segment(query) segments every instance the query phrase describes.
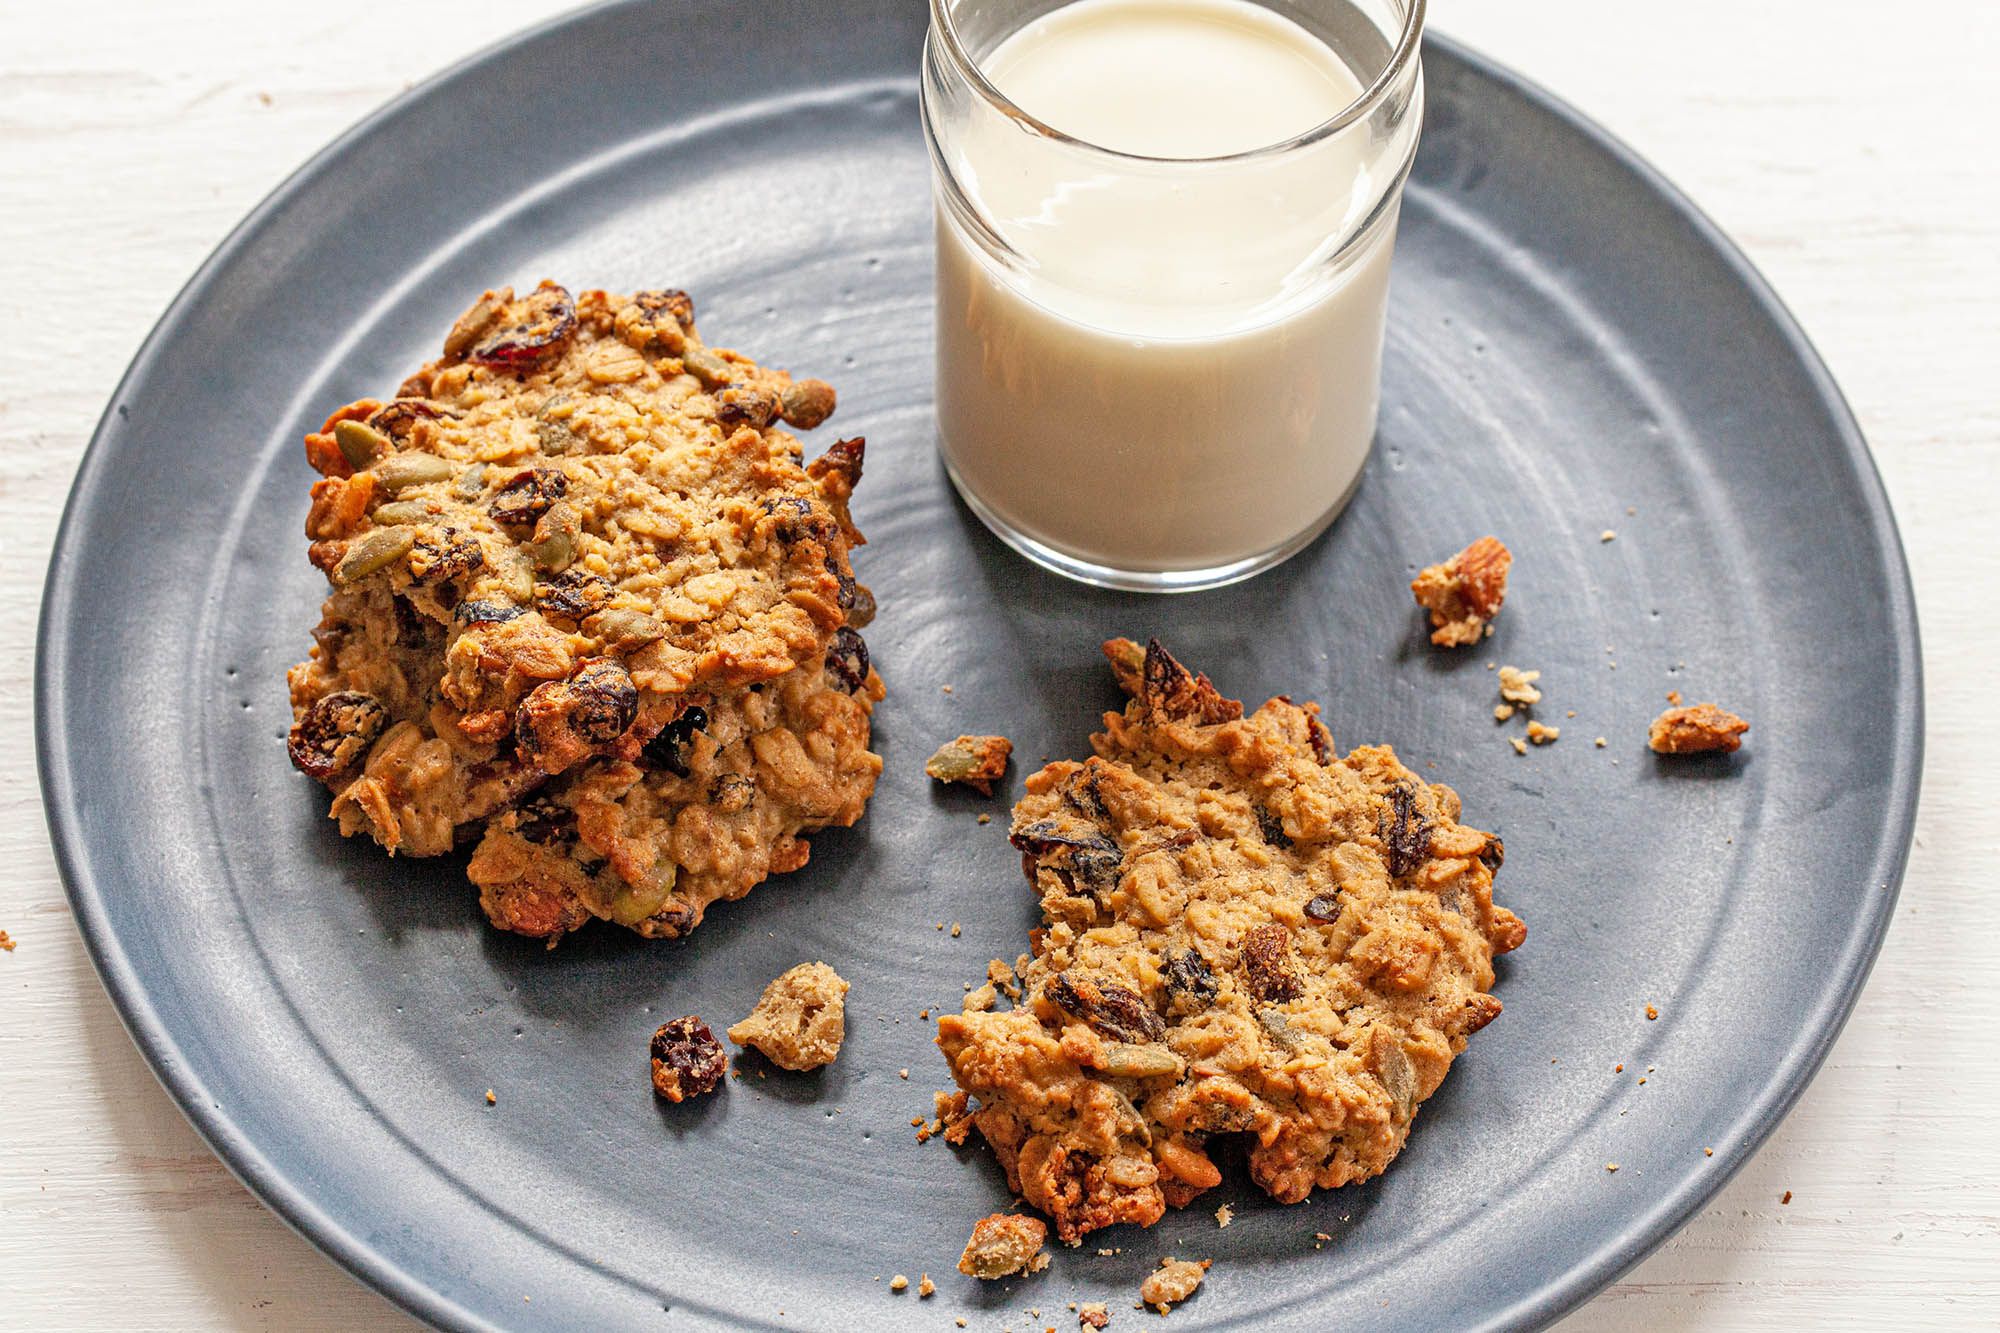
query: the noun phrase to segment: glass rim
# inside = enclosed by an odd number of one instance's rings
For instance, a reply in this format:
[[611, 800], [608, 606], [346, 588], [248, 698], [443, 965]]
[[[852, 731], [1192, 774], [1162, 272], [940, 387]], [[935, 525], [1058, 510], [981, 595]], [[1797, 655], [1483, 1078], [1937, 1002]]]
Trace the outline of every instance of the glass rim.
[[1155, 156], [1112, 149], [1058, 129], [1023, 109], [993, 84], [961, 42], [947, 0], [929, 0], [932, 34], [940, 39], [943, 50], [958, 73], [979, 96], [997, 111], [1035, 133], [1056, 142], [1134, 163], [1195, 165], [1239, 163], [1274, 156], [1303, 148], [1342, 132], [1375, 111], [1418, 56], [1428, 0], [1408, 0], [1403, 28], [1395, 47], [1378, 75], [1342, 111], [1301, 133], [1274, 143], [1227, 154], [1188, 158]]

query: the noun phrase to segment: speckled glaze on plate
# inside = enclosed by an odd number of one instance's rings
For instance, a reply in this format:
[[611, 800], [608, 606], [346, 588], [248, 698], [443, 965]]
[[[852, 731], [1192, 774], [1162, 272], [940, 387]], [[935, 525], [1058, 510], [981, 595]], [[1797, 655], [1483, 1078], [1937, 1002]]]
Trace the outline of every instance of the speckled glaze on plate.
[[[180, 295], [120, 386], [82, 466], [50, 571], [39, 645], [39, 753], [52, 834], [78, 919], [109, 992], [164, 1083], [229, 1166], [293, 1226], [413, 1313], [447, 1327], [876, 1329], [1025, 1326], [1029, 1306], [1062, 1327], [1070, 1300], [1129, 1304], [1160, 1255], [1216, 1260], [1175, 1329], [1531, 1327], [1577, 1304], [1673, 1232], [1772, 1129], [1817, 1067], [1854, 1001], [1889, 918], [1911, 831], [1921, 744], [1918, 632], [1896, 531], [1862, 439], [1809, 345], [1744, 260], [1663, 180], [1566, 108], [1445, 40], [1429, 44], [1430, 110], [1397, 255], [1380, 441], [1357, 498], [1328, 535], [1276, 572], [1217, 593], [1158, 600], [1069, 586], [1006, 553], [951, 496], [932, 444], [929, 201], [913, 84], [924, 10], [909, 0], [817, 4], [808, 20], [773, 0], [598, 7], [521, 36], [405, 96], [330, 147], [254, 213]], [[303, 558], [304, 432], [341, 401], [394, 386], [482, 286], [551, 276], [577, 287], [687, 286], [710, 339], [839, 384], [838, 430], [870, 437], [857, 564], [883, 609], [868, 638], [891, 691], [876, 732], [889, 769], [862, 825], [815, 837], [812, 865], [715, 911], [690, 942], [653, 944], [600, 928], [549, 952], [486, 928], [458, 863], [395, 861], [335, 835], [321, 792], [286, 764], [284, 667], [303, 653], [323, 584]], [[1498, 896], [1529, 921], [1528, 945], [1500, 965], [1505, 1014], [1472, 1043], [1386, 1177], [1283, 1208], [1241, 1174], [1149, 1232], [1105, 1232], [1037, 1277], [981, 1286], [952, 1268], [973, 1219], [1009, 1201], [989, 1153], [912, 1140], [945, 1074], [921, 1010], [953, 1004], [990, 956], [1016, 954], [1036, 914], [1003, 830], [1022, 772], [1076, 754], [1116, 694], [1094, 645], [1111, 634], [1157, 635], [1236, 696], [1320, 698], [1341, 745], [1386, 740], [1508, 842]], [[734, 1021], [779, 970], [817, 957], [850, 979], [848, 1049], [818, 1075], [751, 1074], [696, 1104], [655, 1104], [645, 1040], [670, 1015]], [[1518, 554], [1497, 636], [1465, 653], [1431, 651], [1404, 585], [1414, 569], [1491, 530]], [[1644, 750], [1645, 726], [1673, 689], [1740, 710], [1756, 727], [1736, 757], [1671, 763]], [[933, 787], [920, 765], [940, 737], [993, 729], [1013, 736], [1018, 764], [994, 801]], [[1538, 668], [1560, 742], [1517, 757], [1494, 721], [1492, 661]], [[934, 1298], [888, 1291], [895, 1272], [937, 1280]]]

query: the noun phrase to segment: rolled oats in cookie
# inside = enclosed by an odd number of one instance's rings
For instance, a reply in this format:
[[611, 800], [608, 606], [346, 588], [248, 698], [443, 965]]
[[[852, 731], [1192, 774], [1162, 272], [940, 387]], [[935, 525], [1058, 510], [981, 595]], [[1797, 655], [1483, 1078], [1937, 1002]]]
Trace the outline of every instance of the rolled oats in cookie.
[[581, 293], [546, 283], [527, 295], [488, 291], [447, 334], [443, 355], [403, 382], [395, 397], [343, 406], [305, 445], [318, 472], [307, 522], [308, 556], [332, 584], [309, 659], [291, 670], [293, 763], [329, 788], [343, 833], [368, 835], [392, 853], [427, 856], [474, 844], [469, 872], [495, 926], [552, 940], [595, 919], [661, 938], [686, 934], [710, 905], [807, 862], [806, 833], [859, 819], [881, 766], [869, 749], [872, 707], [884, 694], [856, 625], [874, 601], [856, 580], [849, 553], [862, 542], [847, 509], [865, 454], [861, 440], [838, 440], [813, 462], [780, 422], [817, 426], [833, 409], [833, 391], [702, 342], [685, 292]]
[[844, 1038], [844, 997], [850, 986], [827, 963], [815, 962], [796, 966], [769, 983], [749, 1017], [727, 1029], [728, 1038], [740, 1045], [753, 1046], [779, 1067], [796, 1072], [828, 1065], [837, 1057]]
[[1208, 1145], [1218, 1136], [1244, 1136], [1252, 1180], [1283, 1203], [1381, 1173], [1404, 1145], [1419, 1105], [1436, 1090], [1469, 1037], [1499, 1014], [1492, 959], [1524, 941], [1522, 921], [1492, 902], [1492, 878], [1504, 855], [1499, 838], [1459, 823], [1460, 800], [1450, 788], [1426, 782], [1380, 745], [1338, 755], [1316, 705], [1276, 698], [1249, 714], [1161, 648], [1116, 639], [1104, 648], [1130, 703], [1106, 717], [1086, 762], [1054, 762], [1028, 778], [1011, 827], [1043, 915], [1015, 1008], [942, 1016], [936, 1040], [1013, 1189], [1049, 1218], [1065, 1243], [1120, 1221], [1149, 1225], [1223, 1180]]

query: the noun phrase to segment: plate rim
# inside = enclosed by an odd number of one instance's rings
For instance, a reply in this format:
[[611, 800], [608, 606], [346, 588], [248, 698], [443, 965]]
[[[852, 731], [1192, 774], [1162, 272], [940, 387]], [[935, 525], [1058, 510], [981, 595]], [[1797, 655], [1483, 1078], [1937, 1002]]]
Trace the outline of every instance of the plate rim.
[[[69, 759], [57, 736], [66, 705], [64, 636], [75, 599], [70, 548], [100, 485], [120, 405], [160, 360], [189, 307], [290, 200], [408, 107], [437, 96], [497, 58], [617, 9], [642, 8], [649, 0], [600, 0], [514, 32], [437, 71], [369, 112], [284, 177], [221, 241], [176, 293], [118, 381], [80, 458], [50, 551], [37, 622], [33, 708], [36, 763], [46, 825], [61, 880], [87, 954], [125, 1029], [170, 1098], [211, 1151], [282, 1222], [344, 1270], [409, 1314], [440, 1328], [490, 1328], [495, 1326], [445, 1292], [418, 1280], [380, 1249], [334, 1222], [311, 1193], [272, 1162], [189, 1067], [104, 909], [105, 895], [93, 876]], [[1886, 832], [1867, 882], [1881, 885], [1831, 970], [1838, 983], [1784, 1053], [1741, 1118], [1750, 1127], [1701, 1172], [1690, 1172], [1653, 1205], [1598, 1243], [1589, 1258], [1490, 1315], [1483, 1328], [1542, 1328], [1580, 1306], [1666, 1242], [1756, 1154], [1809, 1086], [1854, 1011], [1892, 921], [1912, 845], [1922, 779], [1925, 730], [1921, 637], [1909, 561], [1881, 474], [1849, 403], [1799, 321], [1737, 244], [1676, 185], [1619, 138], [1559, 96], [1458, 40], [1432, 30], [1425, 46], [1552, 118], [1603, 153], [1686, 224], [1695, 239], [1718, 258], [1778, 334], [1823, 404], [1861, 494], [1861, 509], [1887, 589], [1898, 688], [1891, 704], [1896, 732], [1884, 802]]]

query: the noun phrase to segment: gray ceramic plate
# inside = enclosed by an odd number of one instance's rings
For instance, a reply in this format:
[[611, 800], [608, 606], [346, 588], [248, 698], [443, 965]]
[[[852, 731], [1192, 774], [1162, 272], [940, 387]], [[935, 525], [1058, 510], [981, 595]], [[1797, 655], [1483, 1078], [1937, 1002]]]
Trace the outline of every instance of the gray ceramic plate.
[[[1065, 1324], [1072, 1299], [1123, 1305], [1159, 1255], [1213, 1257], [1216, 1267], [1175, 1328], [1529, 1327], [1581, 1301], [1676, 1229], [1775, 1126], [1834, 1040], [1889, 921], [1917, 792], [1921, 726], [1917, 632], [1898, 539], [1862, 439], [1810, 347], [1745, 262], [1662, 180], [1567, 109], [1445, 41], [1430, 46], [1431, 111], [1397, 260], [1381, 441], [1358, 498], [1333, 531], [1281, 570], [1231, 590], [1167, 601], [1095, 592], [1050, 579], [1008, 554], [954, 502], [932, 452], [927, 176], [913, 89], [923, 7], [909, 0], [813, 5], [809, 22], [775, 0], [601, 7], [523, 36], [407, 95], [333, 146], [259, 208], [178, 298], [120, 387], [81, 469], [47, 585], [39, 679], [40, 758], [54, 839], [80, 923], [111, 995], [165, 1084], [231, 1168], [289, 1222], [391, 1299], [444, 1326], [874, 1328]], [[840, 384], [838, 428], [870, 437], [860, 567], [883, 609], [869, 636], [892, 693], [877, 717], [888, 772], [862, 826], [817, 837], [811, 867], [717, 910], [690, 943], [650, 944], [605, 928], [549, 952], [485, 928], [457, 864], [392, 861], [334, 834], [322, 794], [286, 764], [284, 667], [303, 653], [323, 585], [301, 549], [308, 476], [298, 438], [336, 404], [395, 384], [483, 285], [547, 276], [578, 286], [686, 285], [712, 338]], [[1386, 1177], [1285, 1209], [1241, 1176], [1149, 1233], [1111, 1232], [1034, 1279], [980, 1286], [952, 1270], [971, 1220], [1009, 1201], [990, 1155], [912, 1139], [944, 1074], [920, 1009], [953, 1004], [990, 955], [1014, 955], [1034, 917], [996, 802], [932, 790], [920, 762], [940, 736], [1000, 729], [1027, 763], [1078, 753], [1113, 692], [1094, 646], [1106, 634], [1158, 635], [1237, 695], [1318, 697], [1343, 745], [1383, 740], [1464, 793], [1468, 819], [1506, 835], [1501, 898], [1530, 922], [1529, 944], [1501, 966], [1505, 1015], [1472, 1044]], [[696, 1105], [657, 1106], [646, 1081], [646, 1037], [666, 1015], [740, 1016], [779, 969], [823, 957], [853, 981], [846, 1053], [819, 1076], [753, 1076]], [[1519, 553], [1498, 636], [1470, 653], [1429, 651], [1404, 585], [1413, 567], [1493, 530]], [[1728, 702], [1756, 723], [1735, 759], [1656, 762], [1642, 740], [1669, 689]], [[1539, 668], [1560, 742], [1517, 757], [1493, 721], [1493, 660]], [[934, 1299], [889, 1293], [894, 1272], [939, 1280]]]

